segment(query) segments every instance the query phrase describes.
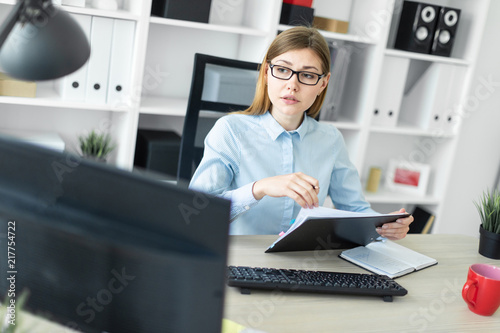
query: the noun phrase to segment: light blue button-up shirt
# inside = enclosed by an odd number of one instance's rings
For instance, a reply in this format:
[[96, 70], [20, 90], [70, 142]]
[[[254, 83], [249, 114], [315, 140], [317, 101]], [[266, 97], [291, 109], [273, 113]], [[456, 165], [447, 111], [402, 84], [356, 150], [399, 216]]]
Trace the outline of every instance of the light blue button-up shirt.
[[286, 197], [277, 198], [266, 196], [257, 202], [252, 193], [252, 187], [254, 182], [263, 178], [297, 172], [302, 172], [319, 180], [320, 189], [318, 196], [320, 206], [325, 201], [326, 195], [330, 196], [336, 208], [344, 210], [360, 212], [373, 212], [363, 196], [358, 172], [350, 161], [341, 133], [333, 126], [318, 122], [307, 115], [298, 130], [286, 131], [268, 112], [262, 115], [255, 116], [235, 114], [225, 116], [219, 119], [205, 139], [204, 156], [191, 181], [190, 188], [232, 200], [230, 234], [276, 234], [288, 230], [291, 220], [295, 218], [301, 208], [293, 199]]

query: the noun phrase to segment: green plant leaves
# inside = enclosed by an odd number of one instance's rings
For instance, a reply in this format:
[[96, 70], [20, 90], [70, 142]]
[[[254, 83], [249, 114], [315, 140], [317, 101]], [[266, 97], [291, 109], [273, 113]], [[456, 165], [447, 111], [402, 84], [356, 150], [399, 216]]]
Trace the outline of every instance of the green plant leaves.
[[80, 148], [84, 156], [91, 156], [100, 159], [105, 159], [110, 152], [116, 147], [112, 142], [111, 136], [107, 133], [98, 133], [93, 130], [86, 136], [79, 136]]
[[498, 190], [491, 191], [493, 192], [487, 191], [483, 192], [482, 196], [481, 196], [479, 201], [475, 201], [474, 203], [480, 215], [483, 227], [486, 230], [495, 233], [500, 234], [500, 194]]

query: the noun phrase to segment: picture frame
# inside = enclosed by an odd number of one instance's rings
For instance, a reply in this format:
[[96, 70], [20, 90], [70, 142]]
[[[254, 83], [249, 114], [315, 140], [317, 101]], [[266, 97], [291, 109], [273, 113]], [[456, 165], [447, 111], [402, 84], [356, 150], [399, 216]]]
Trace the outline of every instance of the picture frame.
[[419, 163], [405, 161], [401, 160], [391, 159], [386, 173], [385, 182], [386, 188], [392, 191], [418, 195], [422, 196], [426, 195], [430, 172], [430, 165]]

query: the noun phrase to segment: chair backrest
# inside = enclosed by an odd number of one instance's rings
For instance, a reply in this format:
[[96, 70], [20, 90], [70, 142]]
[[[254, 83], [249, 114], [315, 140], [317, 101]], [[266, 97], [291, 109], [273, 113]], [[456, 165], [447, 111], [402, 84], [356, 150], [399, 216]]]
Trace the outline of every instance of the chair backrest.
[[190, 93], [185, 117], [180, 149], [177, 179], [179, 181], [189, 181], [201, 160], [204, 148], [203, 142], [216, 120], [227, 113], [246, 109], [252, 102], [255, 92], [255, 88], [258, 76], [258, 70], [259, 64], [255, 63], [196, 53], [194, 59], [194, 66]]

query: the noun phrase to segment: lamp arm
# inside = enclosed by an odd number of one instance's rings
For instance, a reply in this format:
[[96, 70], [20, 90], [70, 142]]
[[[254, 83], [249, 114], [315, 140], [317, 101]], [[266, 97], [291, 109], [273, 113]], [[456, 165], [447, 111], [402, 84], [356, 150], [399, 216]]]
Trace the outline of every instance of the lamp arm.
[[23, 8], [23, 0], [19, 0], [14, 6], [13, 10], [9, 13], [6, 19], [0, 28], [0, 49], [3, 44], [9, 35], [13, 28], [15, 24], [18, 20], [20, 16], [22, 8]]

